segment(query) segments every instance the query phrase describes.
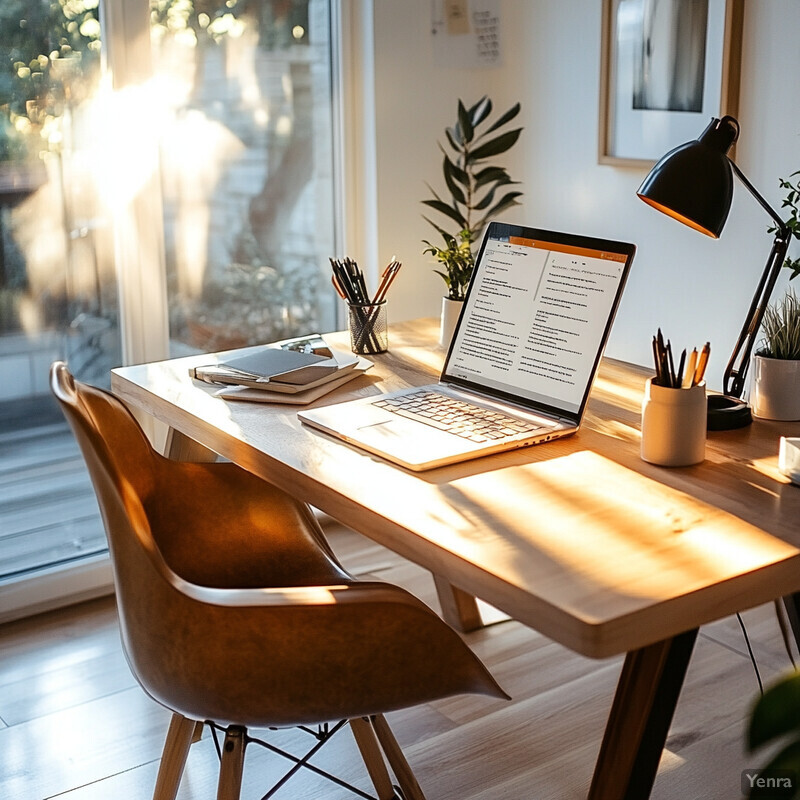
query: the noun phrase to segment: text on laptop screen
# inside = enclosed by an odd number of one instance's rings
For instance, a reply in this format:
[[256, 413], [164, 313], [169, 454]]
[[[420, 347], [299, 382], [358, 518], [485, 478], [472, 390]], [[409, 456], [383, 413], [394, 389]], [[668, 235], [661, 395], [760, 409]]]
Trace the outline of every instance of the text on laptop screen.
[[625, 268], [626, 257], [622, 254], [510, 236], [504, 239], [488, 239], [476, 269], [459, 328], [446, 367], [447, 376], [492, 387], [506, 393], [559, 407], [568, 412], [578, 412], [585, 394]]

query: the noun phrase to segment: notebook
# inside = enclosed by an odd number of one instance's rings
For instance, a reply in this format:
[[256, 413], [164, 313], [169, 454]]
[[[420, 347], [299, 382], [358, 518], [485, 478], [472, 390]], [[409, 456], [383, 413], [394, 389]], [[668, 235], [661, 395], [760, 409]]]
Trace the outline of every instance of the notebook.
[[595, 374], [614, 319], [635, 252], [634, 244], [492, 222], [485, 232], [463, 308], [438, 383], [299, 412], [298, 417], [304, 423], [411, 470], [419, 471], [570, 435], [579, 429]]

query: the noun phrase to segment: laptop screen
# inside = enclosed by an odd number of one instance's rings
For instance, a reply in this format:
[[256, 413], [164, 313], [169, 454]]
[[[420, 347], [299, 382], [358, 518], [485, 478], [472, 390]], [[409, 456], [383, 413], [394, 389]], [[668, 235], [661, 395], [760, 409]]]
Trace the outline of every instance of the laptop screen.
[[485, 234], [463, 309], [442, 373], [441, 380], [506, 398], [524, 406], [580, 420], [635, 251], [634, 245], [491, 222]]

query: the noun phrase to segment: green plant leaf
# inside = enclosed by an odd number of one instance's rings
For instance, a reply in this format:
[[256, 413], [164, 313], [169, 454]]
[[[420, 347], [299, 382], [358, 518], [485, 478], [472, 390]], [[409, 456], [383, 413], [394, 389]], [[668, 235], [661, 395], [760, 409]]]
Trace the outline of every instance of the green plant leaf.
[[464, 143], [459, 126], [457, 125], [452, 128], [446, 128], [445, 130], [446, 136], [452, 148], [457, 152], [462, 152]]
[[521, 108], [521, 104], [518, 102], [506, 112], [486, 131], [484, 135], [488, 134], [498, 129], [517, 116]]
[[522, 192], [515, 192], [508, 192], [501, 200], [484, 215], [483, 221], [484, 223], [490, 219], [497, 216], [507, 209], [519, 204], [516, 198], [522, 195]]
[[444, 182], [446, 183], [451, 195], [453, 195], [453, 200], [463, 206], [467, 204], [467, 200], [460, 186], [453, 180], [453, 176], [447, 168], [448, 161], [445, 159], [444, 166]]
[[441, 202], [441, 198], [437, 192], [426, 182], [426, 186], [436, 200], [440, 200]]
[[800, 797], [798, 789], [798, 776], [800, 776], [800, 742], [796, 741], [791, 743], [772, 758], [767, 765], [759, 770], [759, 775], [768, 776], [773, 776], [777, 773], [793, 777], [794, 792], [777, 789], [771, 786], [753, 786], [748, 794], [749, 800], [775, 800], [779, 798], [783, 800], [789, 800]]
[[468, 112], [472, 123], [473, 129], [477, 127], [492, 111], [492, 102], [485, 94], [477, 103], [470, 108]]
[[800, 674], [793, 674], [768, 688], [756, 704], [752, 713], [748, 733], [748, 746], [751, 751], [769, 741], [793, 731], [800, 731], [800, 716], [797, 711], [800, 707]]
[[758, 352], [759, 355], [785, 360], [795, 360], [800, 359], [800, 300], [790, 288], [784, 295], [782, 299], [768, 306], [765, 310], [761, 326], [762, 338]]
[[474, 130], [470, 116], [463, 104], [461, 100], [458, 100], [458, 124], [463, 136], [464, 143], [470, 143], [474, 137]]
[[466, 226], [466, 221], [461, 213], [456, 209], [441, 200], [424, 200], [422, 203], [440, 212], [454, 221], [462, 227]]
[[[434, 221], [423, 215], [423, 219], [436, 229], [436, 230], [443, 238], [447, 246], [451, 246], [450, 243], [455, 242], [455, 238], [449, 233], [439, 226]], [[423, 242], [431, 246], [429, 242], [425, 241]]]
[[479, 189], [485, 185], [495, 181], [499, 183], [510, 183], [512, 182], [506, 170], [501, 167], [489, 166], [476, 173], [474, 188]]
[[449, 276], [445, 273], [439, 270], [434, 270], [434, 272], [442, 277], [448, 287], [451, 285], [451, 281]]
[[[458, 233], [455, 237], [434, 221], [423, 215], [424, 220], [438, 231], [446, 246], [439, 248], [424, 240], [430, 253], [442, 264], [451, 281], [451, 296], [458, 296], [459, 287], [467, 287], [474, 267], [474, 257], [471, 249], [488, 220], [508, 207], [516, 205], [521, 192], [507, 192], [496, 202], [500, 188], [515, 184], [504, 167], [497, 165], [487, 165], [484, 160], [503, 153], [513, 146], [519, 138], [522, 128], [487, 136], [488, 132], [497, 130], [516, 117], [521, 107], [519, 102], [503, 114], [492, 125], [490, 121], [494, 107], [487, 95], [468, 107], [459, 99], [457, 103], [457, 120], [454, 126], [445, 128], [446, 142], [438, 144], [443, 156], [442, 169], [447, 192], [441, 197], [428, 186], [433, 198], [422, 203], [458, 226]], [[478, 127], [485, 121], [489, 130], [480, 134]], [[472, 218], [482, 214], [477, 222]]]
[[485, 194], [479, 201], [473, 204], [473, 209], [478, 210], [483, 210], [487, 208], [493, 201], [497, 187], [492, 187], [492, 189]]
[[473, 162], [503, 153], [510, 149], [516, 143], [523, 128], [518, 128], [503, 134], [483, 144], [476, 148], [470, 153], [469, 160]]
[[[500, 187], [514, 185], [518, 185], [520, 182], [512, 181], [507, 175], [504, 179], [496, 181], [490, 188], [490, 191], [493, 193], [497, 191]], [[476, 194], [478, 190], [479, 191], [476, 186]], [[476, 204], [474, 207], [477, 208]]]
[[450, 170], [451, 177], [466, 187], [469, 187], [470, 183], [468, 174], [450, 159], [446, 152], [442, 151], [449, 166], [446, 169]]

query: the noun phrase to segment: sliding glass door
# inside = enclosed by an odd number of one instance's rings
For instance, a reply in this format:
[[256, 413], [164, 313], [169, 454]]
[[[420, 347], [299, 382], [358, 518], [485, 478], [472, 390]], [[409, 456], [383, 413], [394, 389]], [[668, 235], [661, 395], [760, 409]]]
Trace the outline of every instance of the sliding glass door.
[[0, 514], [0, 619], [8, 610], [2, 600], [8, 584], [99, 553], [106, 547], [88, 480], [72, 441], [49, 397], [46, 371], [51, 360], [65, 358], [79, 378], [107, 387], [109, 368], [122, 363], [248, 344], [335, 327], [336, 299], [328, 279], [327, 259], [336, 252], [334, 128], [334, 1], [330, 0], [150, 0], [45, 0], [3, 0], [0, 10]]
[[5, 0], [0, 7], [0, 520], [0, 580], [95, 555], [107, 548], [95, 501], [74, 445], [47, 390], [48, 365], [55, 359], [67, 359], [77, 376], [107, 386], [109, 368], [120, 363], [119, 306], [109, 214], [100, 199], [94, 177], [93, 116], [101, 86], [101, 42], [96, 0], [73, 0], [68, 5], [41, 1]]

